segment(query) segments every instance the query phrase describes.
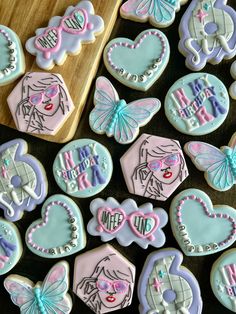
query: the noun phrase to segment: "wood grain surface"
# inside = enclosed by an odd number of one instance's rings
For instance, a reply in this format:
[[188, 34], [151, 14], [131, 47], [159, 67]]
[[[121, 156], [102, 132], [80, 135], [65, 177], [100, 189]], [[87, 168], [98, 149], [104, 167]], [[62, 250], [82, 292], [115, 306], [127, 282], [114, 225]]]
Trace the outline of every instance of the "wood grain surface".
[[[68, 56], [66, 60], [62, 66], [55, 66], [48, 72], [62, 74], [75, 105], [75, 109], [71, 115], [55, 136], [43, 135], [34, 135], [49, 141], [61, 143], [69, 141], [73, 137], [79, 122], [91, 85], [93, 79], [97, 71], [103, 49], [108, 40], [116, 20], [119, 7], [122, 0], [92, 0], [96, 16], [99, 15], [103, 18], [105, 26], [103, 33], [96, 37], [95, 43], [83, 44], [80, 53], [75, 56]], [[0, 24], [7, 26], [16, 32], [24, 46], [27, 39], [35, 35], [35, 29], [42, 27], [46, 27], [51, 17], [56, 16], [63, 16], [66, 9], [69, 5], [76, 5], [78, 0], [67, 1], [59, 0], [0, 0]], [[0, 115], [0, 124], [15, 128], [15, 124], [13, 120], [7, 104], [6, 99], [16, 84], [20, 79], [10, 84], [0, 87], [0, 102], [1, 106]], [[26, 62], [26, 72], [39, 71], [44, 71], [37, 66], [35, 61], [35, 57], [27, 52], [24, 47]]]

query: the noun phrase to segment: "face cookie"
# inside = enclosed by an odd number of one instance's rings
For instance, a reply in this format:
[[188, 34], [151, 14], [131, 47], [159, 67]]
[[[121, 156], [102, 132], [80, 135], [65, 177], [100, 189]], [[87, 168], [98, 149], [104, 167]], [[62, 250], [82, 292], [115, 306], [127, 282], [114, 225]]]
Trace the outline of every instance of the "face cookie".
[[191, 159], [194, 164], [200, 171], [204, 171], [205, 178], [208, 184], [213, 188], [220, 191], [225, 191], [233, 187], [234, 184], [236, 184], [236, 134], [235, 132], [229, 143], [229, 146], [224, 146], [219, 149], [209, 144], [202, 142], [194, 141], [186, 143], [184, 147], [185, 152], [189, 155]]
[[169, 90], [165, 99], [165, 114], [171, 124], [179, 131], [185, 134], [192, 135], [204, 135], [212, 132], [218, 128], [224, 121], [229, 111], [229, 98], [227, 90], [223, 83], [216, 77], [210, 74], [204, 73], [193, 73], [185, 76], [176, 81]]
[[154, 136], [147, 134], [142, 134], [139, 138], [120, 159], [121, 166], [127, 187], [130, 193], [158, 200], [165, 201], [185, 179], [188, 175], [188, 171], [181, 147], [178, 141], [171, 139]]
[[27, 230], [26, 235], [26, 244], [31, 251], [37, 255], [47, 258], [59, 258], [73, 254], [83, 249], [86, 244], [86, 236], [83, 224], [83, 218], [79, 208], [73, 200], [63, 195], [57, 194], [59, 195], [54, 195], [47, 199], [42, 208], [42, 219], [39, 219], [31, 224]]
[[41, 72], [28, 72], [16, 86], [8, 97], [7, 100], [10, 110], [16, 126], [19, 131], [30, 133], [50, 135], [55, 135], [63, 125], [74, 109], [74, 105], [64, 81], [60, 74], [47, 73]]
[[0, 25], [0, 86], [6, 85], [14, 81], [19, 77], [25, 72], [25, 61], [23, 49], [20, 40], [14, 31], [4, 25]]
[[0, 170], [1, 168], [0, 177], [1, 186], [0, 201], [0, 206], [3, 211], [5, 218], [11, 221], [16, 221], [20, 219], [24, 211], [31, 211], [39, 204], [43, 202], [47, 194], [47, 190], [48, 184], [44, 168], [40, 162], [35, 158], [32, 155], [26, 154], [28, 149], [27, 143], [21, 139], [17, 139], [8, 142], [0, 146]]
[[139, 127], [145, 125], [150, 121], [154, 114], [158, 112], [161, 106], [160, 101], [155, 98], [148, 98], [137, 100], [127, 104], [124, 99], [120, 99], [115, 89], [109, 80], [104, 77], [99, 77], [96, 81], [96, 87], [94, 97], [95, 108], [91, 112], [89, 118], [89, 123], [91, 128], [95, 133], [102, 134], [106, 133], [108, 137], [114, 136], [116, 141], [121, 144], [127, 144], [132, 142], [138, 135], [139, 131]]
[[191, 272], [181, 265], [183, 258], [181, 252], [175, 249], [170, 248], [154, 252], [148, 256], [139, 279], [138, 286], [138, 296], [140, 303], [139, 310], [140, 314], [163, 313], [178, 313], [201, 314], [202, 310], [202, 303], [199, 286], [197, 280]]
[[189, 256], [200, 256], [213, 254], [225, 249], [234, 243], [236, 239], [236, 212], [234, 208], [224, 205], [213, 205], [211, 200], [206, 193], [197, 189], [187, 189], [177, 195], [173, 200], [170, 207], [170, 222], [173, 233], [179, 245], [185, 254]]
[[116, 38], [110, 41], [105, 48], [103, 56], [105, 65], [110, 74], [123, 84], [134, 89], [144, 91], [148, 90], [160, 76], [167, 66], [169, 60], [170, 50], [168, 40], [162, 32], [156, 29], [150, 29], [142, 32], [138, 35], [134, 41], [126, 38]]
[[13, 303], [19, 307], [21, 313], [34, 314], [50, 313], [61, 314], [70, 314], [72, 307], [72, 301], [70, 296], [67, 292], [69, 288], [69, 264], [65, 261], [61, 261], [53, 266], [45, 278], [43, 282], [38, 282], [35, 284], [30, 280], [28, 278], [17, 275], [11, 275], [7, 277], [4, 281], [4, 286], [10, 295]]
[[179, 50], [186, 58], [186, 66], [193, 71], [199, 71], [204, 68], [207, 62], [214, 64], [218, 64], [224, 59], [229, 59], [234, 57], [236, 53], [236, 26], [235, 28], [236, 13], [234, 9], [226, 4], [228, 0], [205, 0], [201, 1], [197, 0], [193, 0], [184, 14], [181, 20], [179, 28], [180, 39], [179, 46]]
[[74, 273], [73, 292], [93, 311], [98, 314], [109, 313], [116, 310], [125, 308], [131, 304], [133, 294], [135, 275], [135, 266], [131, 263], [110, 245], [106, 244], [76, 257], [75, 262]]
[[90, 205], [90, 210], [94, 217], [89, 222], [87, 228], [89, 234], [101, 237], [102, 241], [106, 242], [116, 238], [120, 245], [127, 246], [134, 242], [135, 242], [140, 246], [145, 249], [150, 245], [154, 247], [160, 247], [164, 245], [165, 241], [165, 235], [162, 229], [167, 223], [168, 219], [167, 213], [161, 208], [154, 208], [150, 202], [138, 207], [134, 200], [130, 199], [125, 200], [121, 204], [110, 196], [107, 200], [105, 200], [98, 198], [92, 201]]
[[99, 35], [104, 30], [104, 24], [103, 20], [100, 16], [94, 15], [94, 9], [92, 3], [89, 1], [81, 1], [75, 7], [73, 6], [68, 7], [64, 15], [65, 16], [56, 16], [52, 18], [46, 28], [40, 28], [36, 30], [36, 36], [33, 37], [27, 40], [26, 45], [26, 50], [31, 54], [36, 56], [36, 62], [39, 67], [46, 70], [52, 69], [56, 63], [58, 66], [63, 64], [68, 54], [75, 55], [79, 53], [81, 49], [81, 44], [95, 41], [95, 36]]
[[155, 27], [159, 28], [163, 28], [168, 26], [172, 24], [175, 18], [176, 11], [179, 11], [181, 5], [187, 2], [189, 0], [178, 0], [174, 1], [166, 0], [128, 0], [122, 5], [120, 9], [120, 13], [123, 18], [143, 23], [148, 21]]
[[83, 198], [92, 196], [103, 190], [109, 182], [113, 171], [113, 163], [109, 152], [102, 144], [90, 139], [79, 139], [71, 142], [63, 147], [56, 156], [53, 166], [53, 171], [54, 177], [59, 187], [66, 193], [75, 197], [79, 197]]
[[0, 219], [0, 276], [8, 272], [16, 265], [20, 258], [22, 254], [22, 244], [20, 234], [17, 228], [14, 224], [7, 221], [1, 218]]
[[231, 311], [235, 313], [236, 311], [236, 249], [232, 249], [225, 252], [217, 259], [213, 265], [211, 270], [210, 279], [211, 287], [215, 296], [219, 302]]
[[229, 95], [230, 93], [231, 98], [236, 99], [236, 62], [235, 60], [231, 66], [230, 72], [232, 76], [235, 81], [235, 82], [232, 83], [229, 90]]

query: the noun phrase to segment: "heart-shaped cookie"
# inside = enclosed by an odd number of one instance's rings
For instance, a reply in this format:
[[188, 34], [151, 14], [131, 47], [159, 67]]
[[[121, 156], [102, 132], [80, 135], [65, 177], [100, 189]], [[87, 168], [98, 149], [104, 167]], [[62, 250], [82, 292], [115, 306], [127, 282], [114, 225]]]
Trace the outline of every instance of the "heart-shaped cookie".
[[170, 209], [170, 220], [173, 233], [176, 239], [184, 253], [189, 256], [201, 256], [216, 253], [227, 248], [228, 247], [233, 244], [236, 238], [236, 212], [234, 208], [224, 205], [213, 205], [207, 194], [197, 189], [187, 189], [177, 195], [172, 201]]
[[60, 47], [61, 45], [61, 32], [55, 27], [50, 27], [52, 28], [47, 28], [43, 34], [36, 37], [35, 40], [35, 44], [36, 48], [43, 52], [46, 59], [49, 59], [52, 53], [56, 52]]
[[58, 194], [59, 195], [54, 195], [47, 199], [42, 208], [42, 219], [39, 219], [31, 224], [27, 230], [26, 235], [26, 244], [31, 251], [37, 255], [47, 258], [59, 258], [73, 254], [84, 248], [86, 243], [86, 237], [83, 224], [83, 219], [79, 209], [75, 202], [68, 197]]
[[77, 9], [79, 10], [74, 10], [70, 16], [67, 16], [62, 19], [61, 25], [64, 31], [65, 31], [72, 34], [77, 34], [81, 33], [86, 29], [87, 21], [87, 16], [86, 11], [85, 11], [81, 9]]
[[122, 208], [112, 208], [114, 209], [107, 207], [101, 207], [98, 209], [98, 213], [97, 217], [99, 224], [97, 228], [98, 231], [100, 232], [104, 231], [111, 234], [116, 232], [121, 229], [126, 219], [126, 215]]
[[131, 228], [136, 235], [141, 238], [146, 238], [152, 241], [155, 239], [154, 234], [159, 225], [159, 220], [158, 216], [152, 213], [144, 214], [141, 212], [135, 212], [130, 215], [129, 219], [129, 223]]
[[144, 91], [148, 90], [160, 76], [168, 64], [170, 52], [169, 44], [165, 35], [160, 31], [156, 29], [149, 29], [140, 33], [134, 41], [126, 38], [116, 38], [108, 43], [104, 50], [104, 61], [108, 71], [119, 81], [123, 84], [131, 88]]

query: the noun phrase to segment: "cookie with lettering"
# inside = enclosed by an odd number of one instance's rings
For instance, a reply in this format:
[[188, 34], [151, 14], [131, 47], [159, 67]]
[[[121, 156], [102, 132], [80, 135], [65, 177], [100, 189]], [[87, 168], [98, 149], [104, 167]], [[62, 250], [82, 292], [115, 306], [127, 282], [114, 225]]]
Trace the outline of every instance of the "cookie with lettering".
[[148, 256], [139, 279], [138, 285], [139, 311], [140, 314], [163, 313], [177, 313], [202, 314], [202, 302], [199, 284], [194, 276], [188, 269], [181, 265], [183, 260], [183, 256], [180, 251], [173, 248], [167, 248], [152, 253]]
[[29, 154], [27, 154], [28, 146], [26, 142], [22, 139], [16, 139], [5, 143], [0, 146], [0, 180], [1, 184], [0, 199], [0, 208], [4, 216], [7, 220], [14, 221], [21, 219], [24, 211], [32, 211], [37, 205], [42, 203], [46, 197], [48, 188], [48, 183], [45, 171], [42, 164], [36, 158]]
[[18, 275], [9, 275], [4, 281], [4, 286], [10, 295], [12, 302], [20, 308], [20, 313], [23, 314], [45, 314], [49, 313], [60, 314], [70, 314], [72, 307], [72, 301], [70, 296], [67, 292], [69, 288], [69, 264], [65, 261], [60, 261], [52, 267], [46, 276], [43, 282], [41, 280], [35, 284], [28, 278]]
[[9, 222], [4, 219], [0, 218], [0, 275], [2, 275], [10, 271], [18, 262], [21, 257], [23, 248], [22, 247], [21, 237], [19, 232], [17, 228], [13, 223]]
[[236, 182], [236, 133], [234, 133], [228, 145], [229, 146], [224, 146], [219, 149], [214, 146], [207, 143], [202, 142], [198, 141], [192, 141], [185, 144], [184, 149], [186, 153], [191, 159], [194, 164], [200, 171], [204, 171], [204, 175], [207, 182], [210, 186], [216, 190], [220, 191], [224, 191], [228, 190], [233, 187]]
[[232, 78], [235, 80], [231, 85], [229, 89], [229, 93], [232, 99], [236, 99], [236, 61], [234, 61], [231, 66], [230, 71]]
[[110, 74], [123, 84], [131, 88], [138, 90], [145, 91], [149, 89], [161, 75], [165, 69], [169, 61], [170, 51], [169, 43], [167, 37], [160, 31], [156, 29], [148, 29], [139, 34], [134, 41], [127, 38], [116, 38], [110, 41], [105, 47], [103, 55], [105, 65]]
[[25, 59], [23, 49], [19, 38], [15, 32], [9, 28], [3, 25], [0, 25], [0, 86], [6, 85], [14, 81], [19, 77], [24, 74], [25, 70]]
[[39, 256], [47, 258], [59, 258], [71, 255], [83, 249], [86, 244], [86, 234], [84, 228], [82, 215], [78, 206], [73, 200], [66, 196], [59, 194], [49, 197], [43, 205], [41, 212], [42, 218], [35, 221], [29, 226], [26, 232], [26, 243], [29, 249], [34, 253]]
[[143, 23], [148, 22], [154, 26], [154, 27], [161, 28], [167, 27], [173, 23], [175, 18], [175, 13], [180, 10], [180, 6], [186, 3], [189, 0], [132, 0], [128, 0], [122, 5], [120, 9], [120, 13], [123, 18]]
[[185, 255], [192, 256], [202, 256], [217, 253], [232, 245], [236, 239], [236, 210], [230, 206], [224, 205], [213, 205], [211, 200], [207, 194], [200, 190], [196, 189], [187, 189], [178, 194], [172, 201], [169, 214], [172, 231], [178, 243]]
[[211, 270], [210, 277], [210, 282], [212, 290], [215, 296], [221, 304], [231, 311], [236, 313], [236, 249], [232, 249], [223, 253], [214, 263]]
[[90, 204], [90, 210], [94, 217], [88, 222], [87, 229], [88, 233], [94, 236], [101, 236], [102, 241], [106, 242], [116, 238], [120, 245], [124, 246], [128, 246], [133, 242], [137, 243], [140, 246], [145, 249], [150, 245], [154, 247], [160, 247], [164, 245], [165, 241], [165, 235], [162, 229], [167, 223], [168, 219], [168, 216], [165, 210], [161, 208], [153, 208], [153, 204], [149, 203], [144, 204], [138, 207], [136, 203], [133, 199], [127, 199], [120, 204], [116, 199], [109, 197], [106, 201], [100, 198], [94, 199]]
[[54, 161], [53, 170], [54, 177], [59, 187], [66, 193], [75, 197], [83, 198], [92, 196], [102, 191], [106, 187], [110, 180], [112, 175], [113, 167], [112, 159], [110, 154], [106, 147], [99, 143], [91, 139], [78, 139], [80, 140], [75, 140], [64, 146], [58, 153]]
[[116, 310], [122, 309], [130, 305], [132, 301], [135, 277], [135, 266], [109, 244], [106, 244], [77, 256], [75, 260], [74, 270], [73, 291], [91, 310], [97, 314], [109, 313]]
[[207, 62], [214, 64], [218, 64], [224, 59], [232, 59], [236, 54], [236, 26], [235, 22], [236, 18], [236, 12], [233, 7], [227, 5], [227, 0], [206, 0], [202, 1], [196, 0], [192, 0], [184, 14], [181, 20], [179, 27], [180, 40], [179, 45], [179, 50], [186, 58], [185, 65], [193, 71], [199, 71], [204, 68]]
[[13, 119], [18, 130], [24, 132], [38, 134], [55, 135], [63, 125], [73, 111], [74, 109], [74, 105], [62, 76], [60, 74], [39, 72], [28, 72], [15, 87], [7, 98], [8, 105], [12, 115]]
[[95, 107], [91, 112], [89, 116], [89, 123], [91, 128], [95, 133], [102, 134], [106, 133], [108, 137], [114, 136], [116, 141], [121, 144], [127, 144], [132, 142], [138, 135], [140, 127], [146, 125], [159, 110], [161, 106], [160, 101], [156, 98], [145, 98], [137, 100], [127, 104], [124, 99], [120, 99], [117, 92], [114, 87], [108, 79], [102, 76], [96, 79], [96, 87], [94, 97], [94, 103]]
[[157, 200], [165, 201], [178, 187], [188, 176], [188, 170], [180, 144], [177, 140], [170, 139], [147, 134], [142, 134], [120, 159], [121, 166], [124, 178], [128, 189], [130, 193]]
[[204, 135], [212, 132], [222, 125], [227, 116], [229, 109], [229, 97], [228, 92], [224, 84], [216, 77], [207, 73], [193, 73], [185, 76], [176, 81], [171, 87], [167, 93], [164, 104], [166, 117], [173, 126], [179, 131], [185, 134], [197, 136], [198, 135]]
[[102, 18], [94, 13], [94, 9], [92, 3], [89, 1], [81, 1], [75, 6], [69, 6], [63, 16], [55, 16], [51, 18], [47, 27], [36, 29], [36, 35], [27, 40], [26, 45], [26, 50], [31, 54], [36, 56], [36, 62], [39, 67], [46, 70], [52, 69], [56, 63], [56, 65], [62, 65], [66, 59], [68, 55], [76, 55], [80, 52], [82, 44], [94, 42], [97, 36], [103, 32], [104, 28], [104, 22]]

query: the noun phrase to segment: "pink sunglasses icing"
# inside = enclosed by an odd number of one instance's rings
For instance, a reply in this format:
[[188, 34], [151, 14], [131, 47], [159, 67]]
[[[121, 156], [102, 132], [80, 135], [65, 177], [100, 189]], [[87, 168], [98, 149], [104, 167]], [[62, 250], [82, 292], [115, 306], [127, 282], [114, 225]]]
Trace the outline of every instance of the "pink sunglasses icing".
[[180, 154], [178, 153], [176, 154], [172, 154], [164, 158], [159, 160], [157, 159], [151, 160], [153, 161], [148, 162], [147, 166], [150, 170], [155, 172], [156, 171], [160, 171], [163, 166], [165, 165], [169, 167], [171, 166], [175, 166], [179, 164], [180, 164]]
[[49, 98], [53, 98], [57, 96], [59, 92], [59, 86], [57, 85], [52, 85], [50, 86], [42, 92], [34, 94], [29, 97], [29, 100], [30, 104], [34, 106], [37, 105], [41, 104], [45, 96]]
[[96, 285], [99, 291], [106, 292], [112, 287], [116, 293], [124, 293], [128, 290], [128, 286], [129, 284], [125, 281], [123, 280], [109, 281], [106, 279], [99, 279], [96, 281]]

